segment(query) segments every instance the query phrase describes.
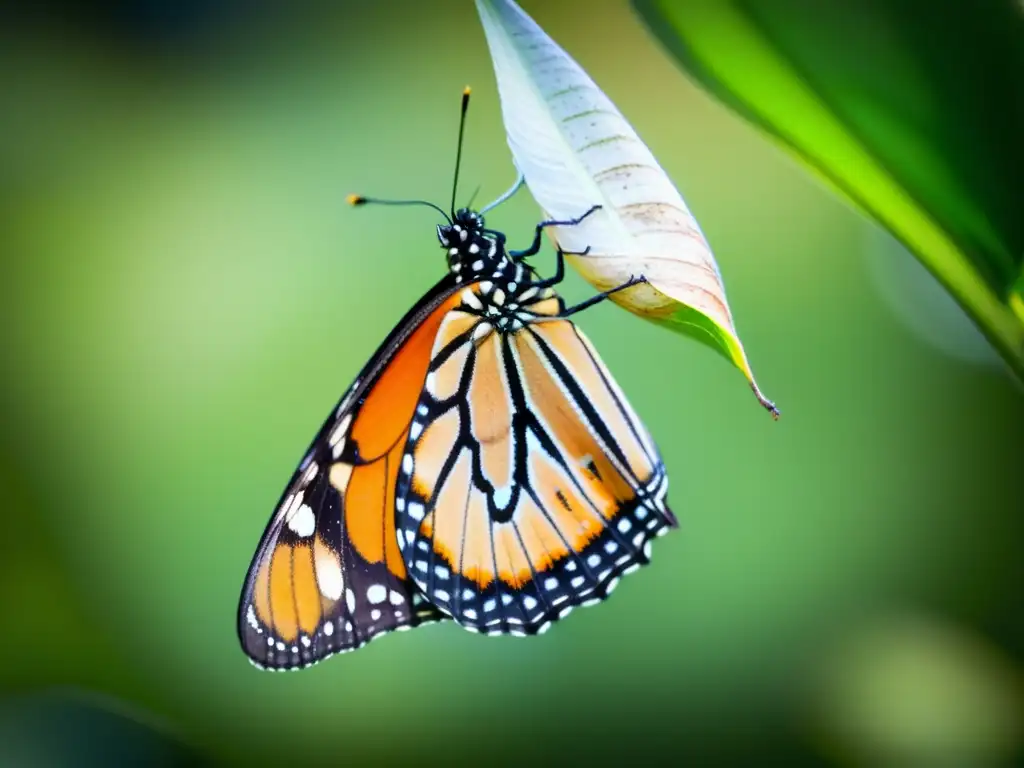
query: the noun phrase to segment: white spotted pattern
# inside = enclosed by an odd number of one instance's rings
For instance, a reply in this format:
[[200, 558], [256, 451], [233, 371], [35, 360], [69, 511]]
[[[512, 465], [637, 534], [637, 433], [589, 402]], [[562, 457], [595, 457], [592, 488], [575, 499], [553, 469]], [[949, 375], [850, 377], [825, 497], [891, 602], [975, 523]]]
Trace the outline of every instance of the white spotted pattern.
[[308, 505], [303, 503], [293, 512], [287, 522], [288, 527], [299, 537], [304, 538], [311, 536], [315, 530], [315, 516], [312, 509]]

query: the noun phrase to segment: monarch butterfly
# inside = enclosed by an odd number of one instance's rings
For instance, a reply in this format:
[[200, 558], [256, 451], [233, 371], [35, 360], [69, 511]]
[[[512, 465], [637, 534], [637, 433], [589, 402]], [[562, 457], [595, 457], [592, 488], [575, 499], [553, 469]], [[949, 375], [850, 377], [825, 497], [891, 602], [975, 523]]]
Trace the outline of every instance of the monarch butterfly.
[[469, 88], [463, 95], [450, 216], [433, 203], [350, 198], [351, 203], [423, 204], [440, 212], [446, 223], [437, 226], [437, 238], [447, 254], [448, 273], [403, 317], [356, 378], [319, 431], [285, 489], [250, 566], [239, 603], [238, 630], [243, 650], [258, 667], [278, 670], [305, 667], [333, 654], [356, 649], [381, 634], [450, 618], [467, 629], [488, 634], [538, 635], [576, 606], [604, 600], [623, 576], [649, 561], [651, 540], [679, 524], [666, 505], [667, 475], [656, 446], [587, 338], [568, 317], [644, 279], [639, 278], [569, 308], [553, 289], [564, 276], [564, 252], [558, 249], [555, 275], [543, 280], [524, 260], [538, 252], [545, 227], [576, 225], [600, 207], [596, 206], [575, 221], [541, 221], [525, 251], [507, 250], [505, 234], [486, 227], [483, 214], [515, 193], [524, 179], [481, 211], [454, 208]]

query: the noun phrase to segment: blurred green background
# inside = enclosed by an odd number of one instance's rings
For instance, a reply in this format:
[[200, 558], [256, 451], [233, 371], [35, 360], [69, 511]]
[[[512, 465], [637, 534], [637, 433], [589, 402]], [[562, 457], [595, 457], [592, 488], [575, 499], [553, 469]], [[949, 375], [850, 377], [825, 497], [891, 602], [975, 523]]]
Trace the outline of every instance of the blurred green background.
[[[236, 642], [235, 609], [246, 567], [282, 487], [324, 416], [390, 327], [445, 269], [429, 210], [346, 207], [346, 193], [448, 200], [461, 87], [472, 84], [462, 190], [486, 203], [513, 180], [487, 48], [471, 2], [233, 3], [132, 2], [9, 13], [0, 33], [0, 176], [4, 425], [0, 462], [5, 531], [0, 540], [0, 764], [104, 764], [142, 729], [165, 760], [236, 764], [600, 762], [648, 757], [702, 765], [1013, 765], [1024, 758], [1024, 509], [1022, 504], [1024, 397], [985, 342], [903, 248], [841, 203], [764, 138], [687, 81], [623, 2], [523, 2], [521, 6], [579, 61], [631, 121], [687, 199], [718, 257], [738, 328], [763, 389], [783, 410], [778, 424], [761, 411], [737, 371], [706, 349], [606, 304], [579, 319], [662, 447], [681, 530], [656, 543], [652, 565], [626, 580], [608, 603], [576, 614], [540, 639], [486, 638], [443, 625], [393, 637], [300, 674], [271, 675], [250, 667]], [[539, 211], [525, 192], [489, 217], [516, 245], [528, 243]], [[68, 735], [99, 712], [119, 725]], [[592, 290], [572, 274], [564, 294], [581, 300]]]

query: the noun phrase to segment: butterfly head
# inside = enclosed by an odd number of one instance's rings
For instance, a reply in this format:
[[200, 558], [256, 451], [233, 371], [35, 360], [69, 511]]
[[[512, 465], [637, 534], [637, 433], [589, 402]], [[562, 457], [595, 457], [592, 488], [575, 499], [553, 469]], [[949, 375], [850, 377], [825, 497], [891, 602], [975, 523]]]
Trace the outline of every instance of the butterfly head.
[[476, 211], [466, 208], [456, 211], [450, 224], [437, 225], [437, 235], [441, 246], [446, 249], [448, 267], [454, 273], [481, 272], [500, 256], [498, 245], [493, 236], [485, 230], [484, 217]]

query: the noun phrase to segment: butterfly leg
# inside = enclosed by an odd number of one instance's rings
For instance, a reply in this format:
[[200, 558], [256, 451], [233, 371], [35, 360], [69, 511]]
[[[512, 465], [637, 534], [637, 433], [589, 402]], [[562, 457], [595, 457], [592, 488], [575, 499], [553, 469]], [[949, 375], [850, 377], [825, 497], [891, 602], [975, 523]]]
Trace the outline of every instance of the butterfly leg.
[[631, 277], [627, 282], [606, 291], [600, 293], [571, 307], [565, 309], [557, 315], [561, 318], [565, 318], [584, 310], [603, 301], [613, 294], [620, 291], [641, 283], [647, 283], [647, 278], [641, 275], [640, 277]]
[[559, 283], [564, 279], [565, 271], [564, 255], [586, 256], [590, 251], [590, 245], [582, 251], [578, 252], [570, 252], [559, 249], [556, 252], [556, 269], [555, 273], [552, 277], [537, 281], [535, 284], [537, 288], [547, 288], [555, 285]]
[[508, 251], [508, 255], [513, 259], [517, 261], [530, 256], [537, 254], [540, 250], [543, 231], [546, 227], [553, 226], [575, 226], [579, 224], [590, 215], [604, 206], [599, 204], [593, 206], [583, 214], [577, 218], [569, 220], [546, 220], [541, 222], [536, 226], [534, 240], [528, 248], [523, 250], [512, 250]]

